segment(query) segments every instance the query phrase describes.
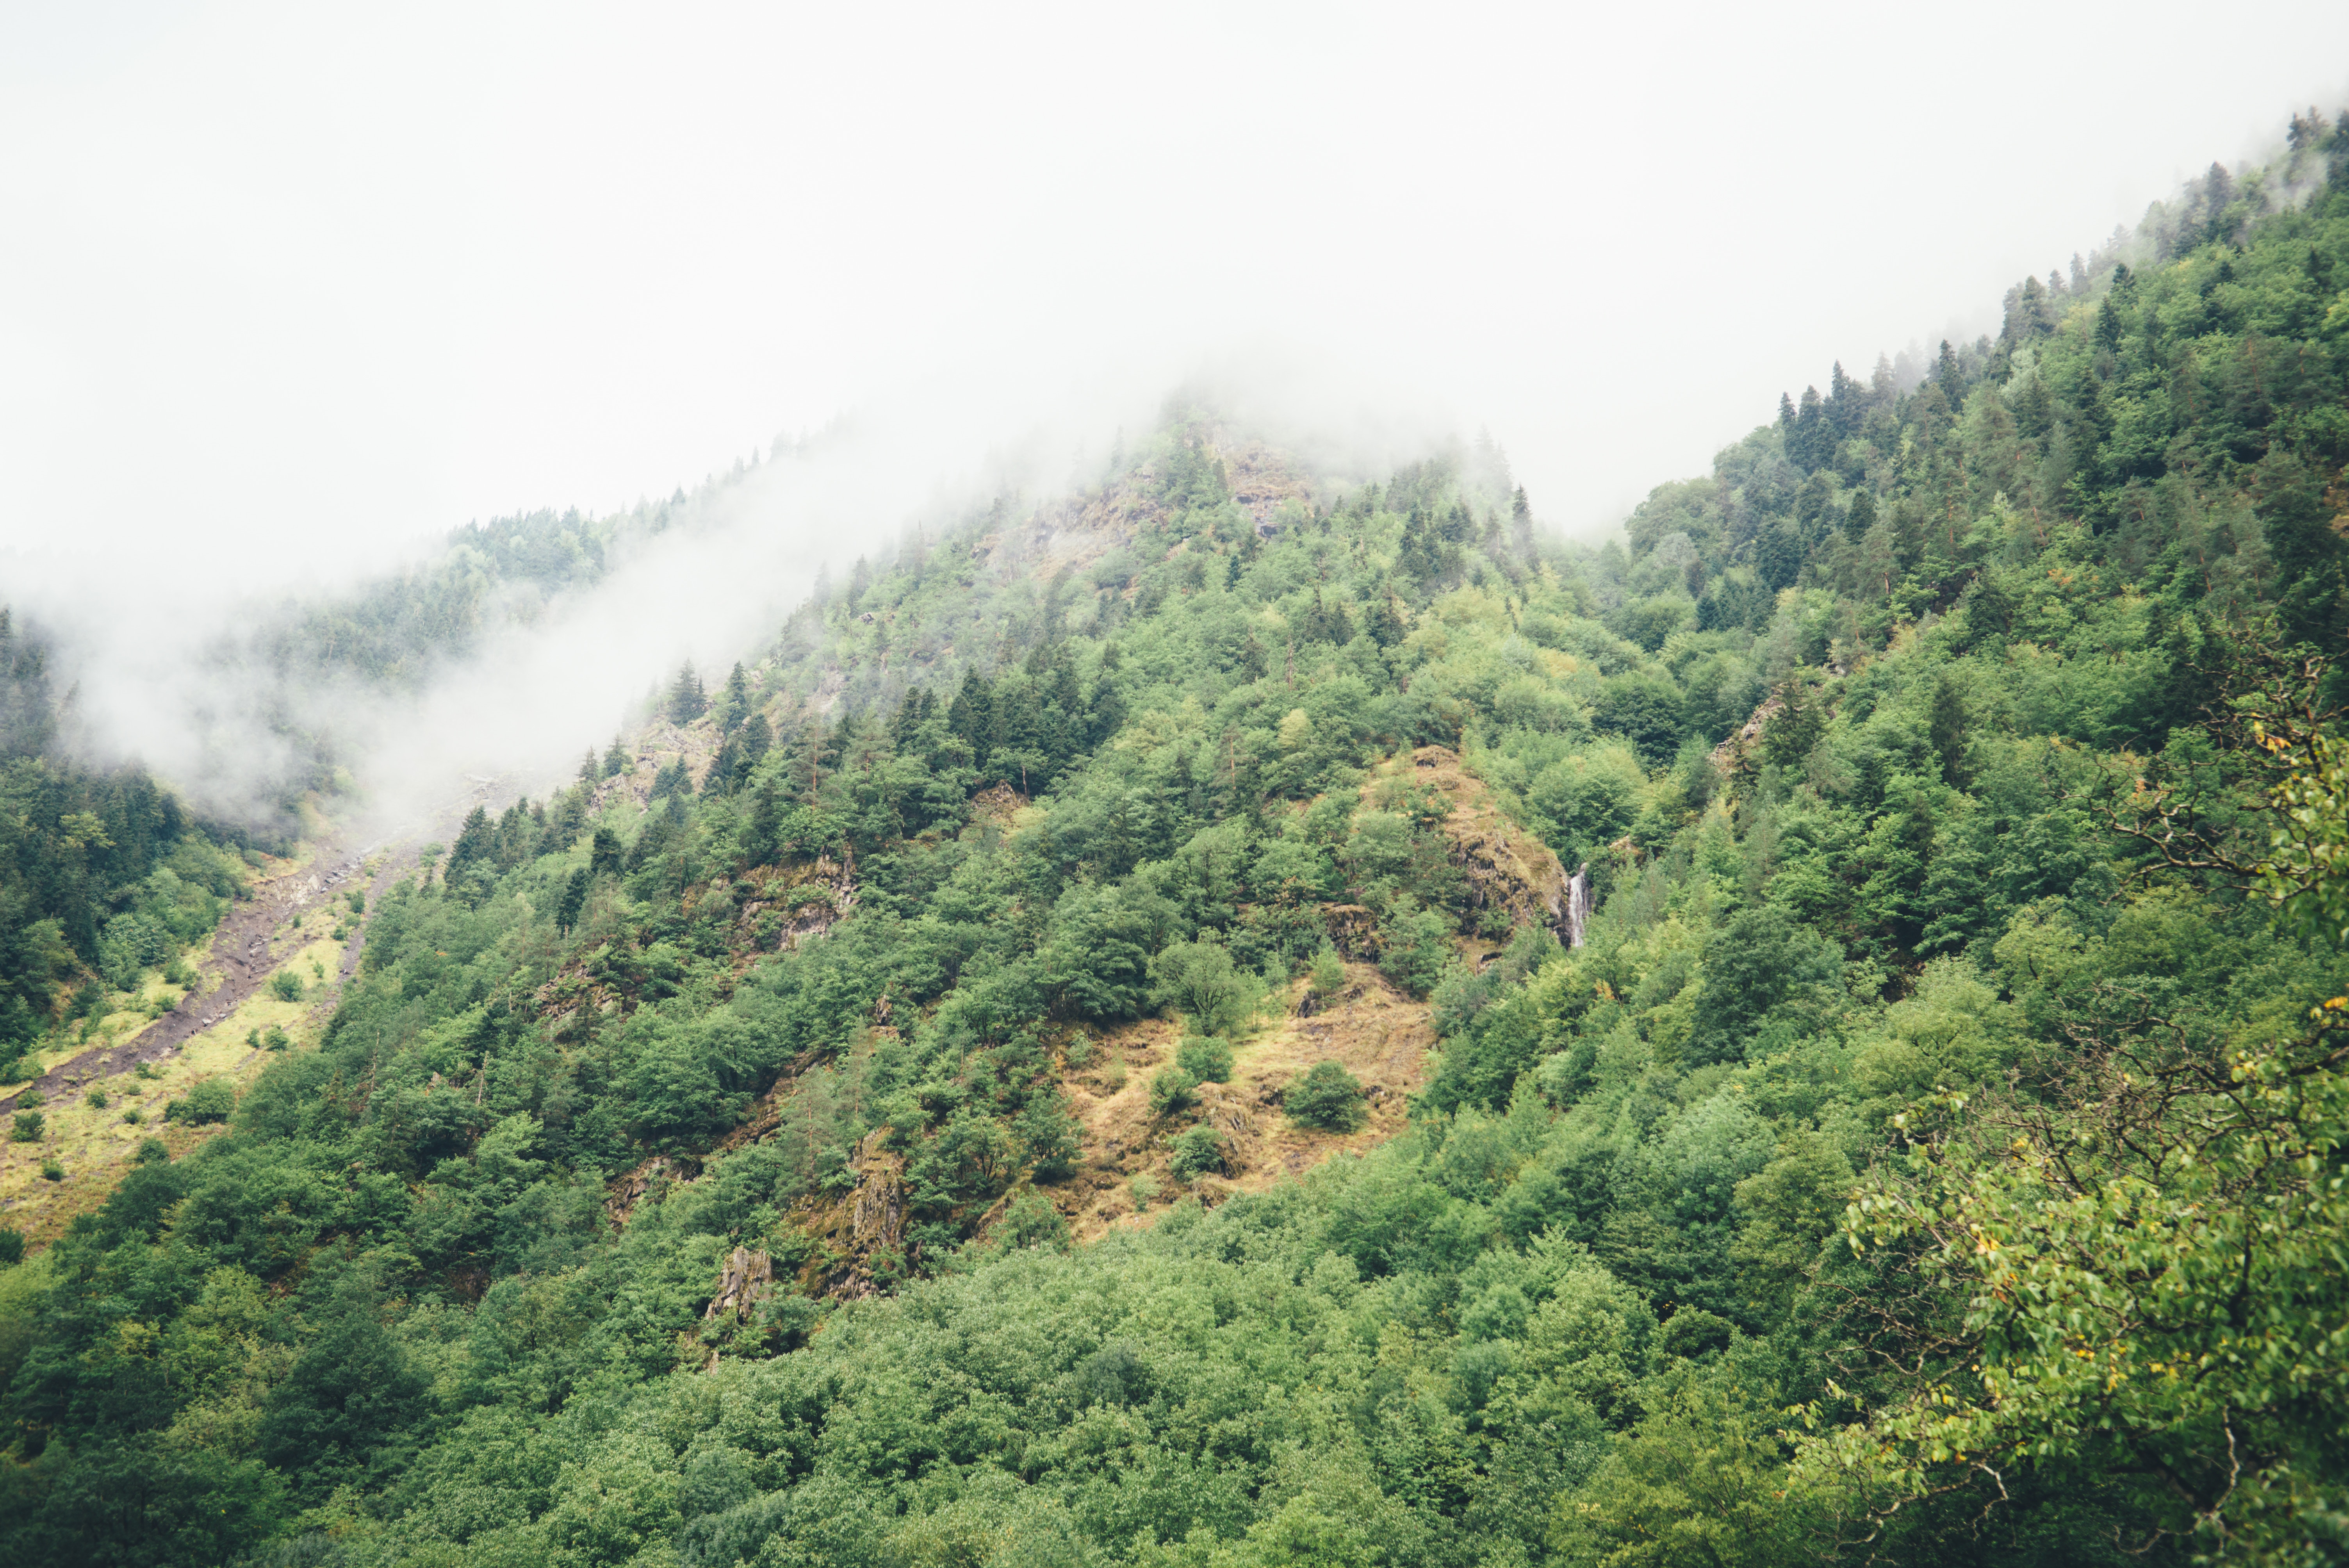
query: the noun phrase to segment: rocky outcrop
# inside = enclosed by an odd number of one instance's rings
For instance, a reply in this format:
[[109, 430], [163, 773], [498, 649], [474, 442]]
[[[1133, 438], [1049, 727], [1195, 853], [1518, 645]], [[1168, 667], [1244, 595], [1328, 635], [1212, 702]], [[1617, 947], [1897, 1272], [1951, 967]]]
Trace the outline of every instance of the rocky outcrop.
[[1223, 460], [1233, 501], [1248, 514], [1259, 535], [1268, 536], [1278, 531], [1277, 515], [1283, 503], [1293, 500], [1309, 508], [1313, 500], [1311, 485], [1290, 468], [1287, 454], [1254, 439], [1234, 440], [1226, 437], [1216, 443], [1217, 456]]
[[705, 1328], [700, 1337], [709, 1347], [702, 1370], [714, 1370], [723, 1355], [721, 1345], [735, 1326], [750, 1322], [758, 1305], [774, 1292], [772, 1262], [769, 1254], [738, 1245], [721, 1264], [716, 1289], [703, 1314], [704, 1323], [719, 1325], [718, 1331]]
[[1377, 913], [1364, 905], [1347, 903], [1323, 905], [1324, 923], [1333, 946], [1340, 957], [1350, 962], [1375, 962], [1384, 949], [1378, 932]]
[[[839, 859], [826, 852], [811, 861], [754, 872], [755, 892], [737, 914], [738, 949], [744, 951], [789, 951], [826, 932], [854, 908], [858, 899], [854, 852], [844, 847]], [[693, 909], [695, 893], [688, 892], [688, 910]]]
[[882, 1127], [861, 1140], [850, 1160], [854, 1185], [840, 1201], [802, 1212], [802, 1227], [822, 1244], [821, 1255], [802, 1271], [800, 1284], [805, 1295], [854, 1300], [875, 1294], [875, 1264], [893, 1273], [901, 1264], [905, 1210], [903, 1158], [885, 1149], [892, 1130]]
[[861, 1141], [854, 1162], [858, 1180], [849, 1203], [848, 1240], [853, 1252], [867, 1259], [875, 1251], [895, 1251], [902, 1243], [905, 1203], [901, 1157], [882, 1148], [891, 1130], [880, 1128]]
[[[765, 953], [793, 950], [824, 934], [854, 910], [859, 899], [854, 852], [844, 848], [837, 858], [828, 852], [811, 861], [753, 869], [741, 879], [724, 878], [687, 887], [680, 899], [680, 912], [686, 920], [716, 919], [726, 923], [726, 944], [736, 973], [746, 971]], [[583, 1016], [625, 1011], [636, 1006], [645, 976], [643, 952], [623, 937], [616, 944], [601, 944], [579, 953], [534, 993], [535, 1006], [551, 1030], [560, 1037]]]
[[625, 1226], [641, 1200], [663, 1189], [672, 1177], [672, 1164], [666, 1156], [655, 1156], [614, 1180], [607, 1193], [605, 1205], [607, 1216], [616, 1228]]
[[1562, 944], [1571, 945], [1577, 933], [1573, 882], [1553, 851], [1506, 815], [1482, 781], [1464, 769], [1455, 752], [1442, 747], [1423, 747], [1411, 753], [1409, 776], [1418, 784], [1439, 790], [1454, 809], [1437, 826], [1454, 846], [1450, 858], [1468, 881], [1472, 908], [1498, 912], [1512, 929], [1530, 923], [1547, 924]]
[[1751, 766], [1769, 722], [1784, 707], [1783, 699], [1774, 694], [1756, 707], [1744, 724], [1733, 734], [1721, 742], [1711, 754], [1711, 760], [1723, 777], [1736, 779]]
[[747, 1319], [755, 1305], [773, 1291], [772, 1261], [768, 1253], [737, 1246], [721, 1266], [717, 1288], [702, 1316], [705, 1321], [727, 1315], [738, 1320]]

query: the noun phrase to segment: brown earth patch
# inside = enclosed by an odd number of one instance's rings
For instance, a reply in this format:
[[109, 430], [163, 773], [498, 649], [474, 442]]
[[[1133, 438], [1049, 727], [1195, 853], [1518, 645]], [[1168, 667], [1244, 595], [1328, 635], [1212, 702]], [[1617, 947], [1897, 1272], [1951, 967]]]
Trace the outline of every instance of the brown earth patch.
[[[1061, 1182], [1037, 1186], [1067, 1218], [1077, 1239], [1087, 1242], [1121, 1226], [1145, 1225], [1186, 1194], [1213, 1204], [1237, 1192], [1259, 1191], [1337, 1153], [1371, 1148], [1403, 1130], [1409, 1097], [1424, 1085], [1434, 1035], [1428, 1006], [1395, 990], [1373, 966], [1355, 963], [1339, 996], [1307, 1017], [1296, 1015], [1305, 986], [1297, 982], [1286, 995], [1287, 1016], [1252, 1038], [1237, 1042], [1231, 1081], [1201, 1084], [1197, 1110], [1163, 1120], [1150, 1115], [1149, 1083], [1154, 1073], [1174, 1064], [1182, 1028], [1166, 1020], [1148, 1019], [1111, 1030], [1091, 1043], [1092, 1058], [1065, 1079], [1071, 1105], [1083, 1130], [1083, 1159], [1078, 1172]], [[1297, 1126], [1282, 1111], [1279, 1095], [1290, 1081], [1323, 1059], [1337, 1059], [1364, 1082], [1369, 1119], [1361, 1130], [1344, 1136]], [[1187, 1186], [1172, 1175], [1167, 1162], [1174, 1136], [1195, 1123], [1212, 1126], [1224, 1137], [1228, 1171]], [[1155, 1182], [1159, 1191], [1137, 1211], [1131, 1182], [1137, 1174]]]
[[[1199, 1085], [1197, 1107], [1168, 1119], [1151, 1115], [1150, 1077], [1174, 1062], [1182, 1028], [1167, 1019], [1143, 1019], [1088, 1037], [1071, 1030], [1053, 1042], [1061, 1052], [1083, 1037], [1087, 1061], [1062, 1073], [1069, 1103], [1080, 1125], [1081, 1150], [1077, 1171], [1060, 1181], [1015, 1183], [978, 1222], [982, 1236], [1023, 1193], [1040, 1193], [1063, 1215], [1076, 1241], [1090, 1242], [1119, 1227], [1145, 1226], [1186, 1196], [1215, 1205], [1239, 1192], [1261, 1191], [1340, 1152], [1361, 1152], [1400, 1133], [1407, 1124], [1409, 1098], [1425, 1084], [1434, 1036], [1428, 1006], [1397, 991], [1370, 965], [1352, 965], [1341, 991], [1303, 1016], [1304, 982], [1294, 983], [1278, 1001], [1285, 1015], [1236, 1046], [1230, 1081]], [[851, 1300], [881, 1288], [876, 1276], [905, 1268], [904, 1159], [885, 1147], [891, 1134], [881, 1128], [865, 1136], [852, 1156], [853, 1186], [837, 1199], [805, 1200], [792, 1211], [792, 1225], [812, 1247], [797, 1272], [799, 1289], [812, 1295]], [[1294, 1125], [1280, 1107], [1288, 1083], [1323, 1059], [1339, 1060], [1364, 1082], [1367, 1119], [1353, 1134], [1336, 1134]], [[1211, 1126], [1224, 1137], [1228, 1169], [1187, 1184], [1174, 1176], [1168, 1162], [1175, 1136], [1193, 1125]], [[724, 1147], [732, 1148], [772, 1135], [787, 1110], [792, 1082], [787, 1076]], [[615, 1185], [615, 1222], [665, 1175], [679, 1175], [675, 1162], [648, 1161]], [[1153, 1185], [1137, 1209], [1133, 1183], [1138, 1176]]]

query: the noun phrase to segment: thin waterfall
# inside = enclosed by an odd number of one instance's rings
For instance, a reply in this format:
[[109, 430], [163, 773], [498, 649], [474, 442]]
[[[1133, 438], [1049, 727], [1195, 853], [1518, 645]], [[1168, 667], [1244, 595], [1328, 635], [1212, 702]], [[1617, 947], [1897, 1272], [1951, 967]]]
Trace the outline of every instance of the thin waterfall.
[[1588, 873], [1588, 866], [1587, 861], [1571, 875], [1567, 891], [1566, 915], [1568, 949], [1579, 948], [1585, 944], [1588, 919], [1592, 910], [1592, 896]]

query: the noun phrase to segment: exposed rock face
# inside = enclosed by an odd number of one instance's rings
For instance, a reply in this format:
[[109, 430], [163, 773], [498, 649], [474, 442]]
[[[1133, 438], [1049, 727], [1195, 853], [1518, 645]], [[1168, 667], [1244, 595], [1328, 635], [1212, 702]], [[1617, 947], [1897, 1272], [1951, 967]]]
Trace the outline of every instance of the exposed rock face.
[[903, 1160], [882, 1148], [890, 1130], [877, 1129], [859, 1144], [854, 1164], [859, 1176], [850, 1209], [850, 1242], [859, 1253], [868, 1253], [875, 1248], [895, 1249], [901, 1242], [904, 1222]]
[[[1498, 913], [1508, 927], [1545, 924], [1568, 946], [1578, 946], [1590, 908], [1588, 880], [1581, 871], [1569, 877], [1553, 851], [1501, 812], [1485, 784], [1463, 768], [1456, 754], [1444, 747], [1423, 747], [1382, 768], [1364, 788], [1366, 800], [1373, 796], [1381, 777], [1401, 777], [1441, 793], [1452, 809], [1435, 829], [1452, 842], [1450, 859], [1469, 883], [1471, 907]], [[1350, 903], [1323, 905], [1323, 918], [1332, 944], [1343, 959], [1375, 963], [1384, 952], [1374, 911]]]
[[1233, 501], [1249, 515], [1260, 537], [1277, 532], [1275, 515], [1283, 501], [1293, 499], [1310, 506], [1312, 500], [1311, 485], [1290, 469], [1286, 455], [1257, 440], [1234, 441], [1227, 437], [1218, 443], [1217, 454], [1224, 462]]
[[825, 1243], [826, 1255], [802, 1272], [801, 1284], [809, 1294], [851, 1300], [874, 1294], [874, 1264], [876, 1255], [893, 1261], [902, 1250], [905, 1204], [902, 1158], [884, 1148], [892, 1130], [882, 1127], [862, 1139], [850, 1162], [856, 1182], [845, 1198], [808, 1216], [807, 1230]]
[[[687, 920], [711, 917], [713, 911], [729, 923], [728, 947], [737, 972], [748, 969], [762, 953], [792, 950], [824, 933], [854, 909], [859, 898], [854, 854], [844, 847], [840, 854], [753, 869], [742, 879], [722, 878], [686, 888], [679, 905]], [[631, 979], [629, 969], [638, 950], [626, 947], [600, 961], [601, 946], [574, 959], [533, 994], [539, 1011], [559, 1033], [585, 1011], [607, 1013], [634, 1006], [641, 970]]]
[[[1169, 504], [1159, 493], [1164, 476], [1156, 462], [1149, 460], [1116, 477], [1102, 487], [1043, 504], [1024, 517], [1011, 517], [971, 545], [970, 558], [1006, 576], [1027, 574], [1044, 579], [1061, 570], [1080, 570], [1116, 548], [1133, 543], [1140, 530], [1166, 517]], [[1293, 499], [1309, 507], [1316, 492], [1313, 481], [1293, 469], [1290, 458], [1279, 449], [1217, 427], [1205, 432], [1201, 454], [1222, 464], [1232, 500], [1250, 519], [1260, 536], [1273, 532], [1281, 503]]]
[[706, 1321], [725, 1315], [746, 1319], [757, 1303], [770, 1294], [774, 1286], [771, 1255], [738, 1245], [722, 1265], [717, 1289], [703, 1315]]
[[1324, 921], [1332, 944], [1341, 958], [1355, 962], [1375, 962], [1384, 949], [1378, 934], [1376, 913], [1363, 905], [1348, 903], [1323, 905]]
[[783, 917], [772, 944], [778, 950], [793, 950], [811, 938], [822, 935], [854, 908], [858, 898], [854, 852], [844, 848], [839, 859], [826, 853], [809, 862], [754, 873], [754, 879], [761, 879], [755, 897], [742, 907], [736, 922], [744, 935], [740, 944], [747, 950], [765, 947], [759, 917], [771, 909]]
[[[1411, 777], [1443, 792], [1454, 809], [1437, 829], [1454, 842], [1452, 861], [1467, 877], [1473, 907], [1500, 912], [1510, 927], [1544, 923], [1567, 945], [1578, 945], [1579, 927], [1574, 916], [1575, 883], [1549, 847], [1503, 814], [1482, 781], [1464, 769], [1455, 753], [1443, 747], [1423, 747], [1411, 754]], [[1581, 893], [1587, 916], [1588, 893], [1586, 883]]]
[[1724, 777], [1735, 777], [1752, 762], [1769, 722], [1784, 707], [1783, 699], [1774, 694], [1758, 706], [1740, 729], [1719, 744], [1711, 755], [1711, 760]]
[[1512, 926], [1546, 923], [1564, 939], [1568, 923], [1568, 897], [1570, 882], [1552, 851], [1525, 835], [1497, 833], [1473, 822], [1447, 832], [1454, 843], [1453, 861], [1467, 876], [1474, 907], [1499, 911]]
[[615, 1180], [606, 1199], [606, 1214], [616, 1227], [625, 1226], [637, 1203], [671, 1176], [671, 1164], [667, 1157], [655, 1156]]
[[1007, 830], [1010, 828], [1019, 809], [1028, 804], [1028, 798], [1007, 783], [998, 783], [972, 796], [970, 806], [973, 820], [985, 820], [999, 830]]
[[[738, 1245], [722, 1264], [715, 1292], [703, 1315], [704, 1321], [744, 1322], [750, 1319], [757, 1305], [773, 1292], [774, 1284], [771, 1255]], [[712, 1345], [702, 1368], [705, 1372], [715, 1368], [722, 1357], [718, 1346]]]

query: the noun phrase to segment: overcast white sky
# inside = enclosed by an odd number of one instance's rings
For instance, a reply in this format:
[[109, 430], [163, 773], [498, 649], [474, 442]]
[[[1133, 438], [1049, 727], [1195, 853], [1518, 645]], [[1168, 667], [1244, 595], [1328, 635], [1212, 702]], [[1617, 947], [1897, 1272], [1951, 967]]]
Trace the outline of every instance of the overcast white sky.
[[1590, 527], [1772, 412], [1777, 392], [1991, 311], [2005, 284], [2087, 248], [2187, 173], [2274, 140], [2291, 107], [2349, 98], [2349, 6], [2333, 3], [1761, 6], [1372, 5], [1005, 6], [22, 4], [0, 11], [0, 546], [309, 560], [538, 504], [608, 508], [692, 480], [770, 438], [925, 377], [965, 390], [999, 375], [975, 421], [1107, 373], [1170, 377], [1187, 358], [1272, 334], [1291, 352], [1413, 389], [1505, 442], [1546, 518]]

